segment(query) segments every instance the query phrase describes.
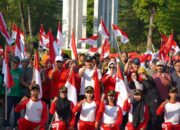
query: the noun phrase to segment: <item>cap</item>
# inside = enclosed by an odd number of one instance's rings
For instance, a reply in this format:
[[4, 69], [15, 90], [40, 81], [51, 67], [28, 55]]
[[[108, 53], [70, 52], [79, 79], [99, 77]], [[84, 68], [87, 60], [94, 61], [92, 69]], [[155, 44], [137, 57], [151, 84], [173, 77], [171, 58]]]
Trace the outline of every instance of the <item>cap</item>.
[[156, 59], [154, 59], [153, 58], [152, 63], [156, 65], [156, 63], [160, 60]]
[[134, 90], [134, 95], [142, 95], [143, 94], [142, 91], [143, 90], [137, 89]]
[[169, 93], [176, 92], [177, 94], [178, 91], [176, 87], [170, 87], [169, 92]]
[[144, 67], [140, 67], [138, 70], [138, 74], [142, 73], [147, 74], [147, 72], [145, 68]]
[[65, 87], [62, 87], [58, 90], [61, 91], [66, 91], [67, 93], [67, 87], [63, 86]]
[[133, 61], [134, 64], [139, 65], [140, 65], [140, 61], [139, 58], [134, 58]]
[[29, 59], [27, 58], [25, 58], [20, 61], [22, 62], [29, 62]]
[[111, 61], [110, 63], [109, 61], [108, 68], [110, 68], [110, 65], [113, 64], [116, 66], [116, 63]]
[[40, 90], [39, 86], [40, 85], [36, 84], [32, 86], [31, 89], [32, 90], [36, 90], [34, 89], [39, 90]]
[[88, 86], [85, 88], [85, 92], [91, 91], [95, 91], [94, 90], [92, 86]]
[[63, 60], [62, 56], [56, 56], [55, 61], [55, 62], [59, 61], [63, 61]]
[[109, 90], [108, 92], [108, 96], [113, 95], [115, 95], [116, 94], [114, 90]]
[[164, 66], [164, 64], [162, 60], [159, 60], [156, 64], [156, 66]]
[[88, 55], [87, 57], [86, 55], [86, 61], [92, 61], [92, 57]]
[[13, 58], [13, 62], [18, 63], [20, 62], [20, 58], [17, 56], [16, 56]]

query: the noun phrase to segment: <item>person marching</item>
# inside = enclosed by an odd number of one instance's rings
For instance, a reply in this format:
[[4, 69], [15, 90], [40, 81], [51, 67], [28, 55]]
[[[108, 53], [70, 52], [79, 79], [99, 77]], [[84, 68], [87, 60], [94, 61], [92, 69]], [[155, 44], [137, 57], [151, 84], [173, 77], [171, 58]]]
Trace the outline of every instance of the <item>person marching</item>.
[[129, 116], [128, 118], [129, 122], [126, 125], [126, 130], [144, 130], [146, 129], [149, 117], [148, 112], [149, 114], [148, 106], [144, 104], [143, 94], [142, 90], [138, 89], [136, 89], [135, 88], [134, 93], [133, 99], [131, 103], [128, 102], [128, 98], [124, 103], [123, 108], [124, 111], [129, 112]]
[[62, 87], [59, 89], [59, 93], [58, 97], [55, 97], [51, 105], [50, 110], [50, 114], [55, 114], [55, 120], [56, 121], [52, 122], [52, 130], [72, 130], [75, 123], [75, 116], [72, 111], [72, 110], [74, 106], [74, 105], [71, 101], [67, 99], [67, 92], [68, 92], [66, 87]]
[[31, 87], [31, 98], [23, 97], [19, 104], [15, 107], [15, 111], [18, 112], [22, 111], [20, 110], [25, 110], [25, 117], [18, 120], [18, 129], [21, 130], [45, 130], [45, 128], [44, 127], [47, 120], [47, 108], [45, 102], [44, 102], [38, 98], [40, 91], [39, 85], [36, 84]]
[[162, 129], [165, 130], [179, 130], [180, 128], [180, 102], [178, 101], [177, 100], [177, 95], [178, 91], [176, 87], [171, 87], [169, 90], [169, 100], [165, 100], [164, 103], [163, 101], [157, 110], [156, 113], [157, 115], [161, 115], [164, 111], [164, 123], [162, 125]]
[[104, 130], [119, 130], [120, 128], [121, 123], [122, 125], [122, 112], [121, 108], [117, 105], [116, 106], [116, 101], [115, 94], [116, 94], [114, 90], [109, 90], [108, 93], [107, 100], [107, 104], [104, 103], [104, 101], [105, 95], [102, 95], [102, 97], [97, 117], [98, 122], [99, 124], [100, 120], [102, 120], [101, 129]]
[[98, 102], [97, 102], [93, 100], [94, 94], [94, 90], [92, 86], [87, 86], [85, 89], [85, 98], [82, 100], [74, 107], [73, 112], [75, 113], [80, 111], [80, 118], [78, 122], [78, 130], [93, 130], [98, 129], [98, 124], [97, 126], [96, 118], [97, 112], [99, 107]]

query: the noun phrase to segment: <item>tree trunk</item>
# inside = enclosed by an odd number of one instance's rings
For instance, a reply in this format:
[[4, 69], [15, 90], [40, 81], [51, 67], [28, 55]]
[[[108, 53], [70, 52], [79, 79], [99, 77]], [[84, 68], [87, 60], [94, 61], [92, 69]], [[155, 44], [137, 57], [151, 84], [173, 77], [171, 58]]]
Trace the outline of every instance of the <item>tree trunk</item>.
[[32, 34], [31, 21], [31, 14], [29, 4], [27, 5], [28, 17], [28, 28], [30, 37], [32, 38]]
[[153, 27], [154, 21], [155, 11], [155, 7], [152, 7], [151, 14], [149, 21], [149, 30], [147, 40], [147, 50], [152, 50], [153, 48], [153, 43], [152, 39]]
[[22, 0], [20, 0], [19, 6], [21, 19], [22, 29], [24, 33], [25, 36], [26, 34], [25, 23], [24, 18], [23, 5], [23, 4]]

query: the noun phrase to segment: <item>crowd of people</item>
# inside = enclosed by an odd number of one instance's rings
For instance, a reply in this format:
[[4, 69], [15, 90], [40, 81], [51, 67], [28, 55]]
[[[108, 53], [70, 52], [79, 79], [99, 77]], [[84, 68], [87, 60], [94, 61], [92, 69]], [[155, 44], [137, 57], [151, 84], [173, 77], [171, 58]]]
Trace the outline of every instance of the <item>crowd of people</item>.
[[[22, 60], [15, 55], [10, 63], [10, 71], [14, 81], [14, 86], [5, 93], [5, 89], [3, 81], [4, 77], [3, 73], [0, 71], [0, 96], [1, 114], [3, 121], [2, 125], [8, 130], [10, 129], [10, 115], [12, 111], [14, 114], [13, 128], [21, 130], [43, 130], [48, 129], [47, 124], [50, 124], [49, 129], [56, 130], [96, 130], [100, 129], [109, 130], [161, 130], [180, 130], [180, 104], [179, 100], [180, 96], [180, 55], [178, 52], [173, 59], [166, 62], [162, 60], [156, 59], [142, 63], [139, 58], [129, 58], [127, 52], [122, 52], [116, 57], [107, 57], [100, 61], [100, 54], [97, 53], [93, 56], [82, 54], [78, 54], [78, 60], [71, 60], [67, 55], [57, 56], [55, 59], [55, 65], [53, 66], [51, 60], [48, 55], [41, 57], [40, 68], [43, 95], [41, 99], [39, 99], [40, 87], [34, 80], [33, 75], [34, 71], [33, 67], [34, 57], [30, 57]], [[120, 68], [128, 94], [127, 98], [124, 102], [121, 108], [117, 103], [117, 98], [118, 94], [115, 89], [116, 83], [116, 75], [118, 65]], [[68, 90], [65, 85], [71, 71], [73, 71], [75, 75], [75, 85], [77, 92], [78, 103], [75, 104], [67, 98]], [[98, 102], [94, 98], [94, 83], [93, 76], [96, 66], [97, 68], [98, 77], [100, 84], [101, 98]], [[5, 109], [5, 94], [7, 94], [7, 106]], [[2, 67], [2, 57], [0, 60], [1, 69]], [[19, 114], [24, 109], [23, 113]]]

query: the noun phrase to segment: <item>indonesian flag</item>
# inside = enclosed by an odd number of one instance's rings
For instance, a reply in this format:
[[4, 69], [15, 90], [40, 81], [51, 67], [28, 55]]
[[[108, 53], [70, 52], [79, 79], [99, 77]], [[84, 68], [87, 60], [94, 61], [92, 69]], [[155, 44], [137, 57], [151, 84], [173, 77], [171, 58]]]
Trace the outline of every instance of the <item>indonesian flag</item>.
[[49, 39], [48, 35], [45, 34], [47, 33], [45, 33], [43, 25], [41, 25], [40, 28], [39, 36], [40, 38], [40, 42], [39, 40], [40, 46], [41, 46], [45, 49], [49, 48], [48, 47]]
[[21, 60], [25, 58], [26, 58], [25, 49], [24, 44], [25, 46], [24, 40], [24, 36], [20, 31], [18, 28], [16, 38], [15, 52], [15, 56], [18, 56]]
[[12, 40], [7, 30], [5, 22], [3, 18], [3, 16], [1, 12], [0, 14], [0, 31], [1, 33], [4, 37], [9, 45], [10, 45], [14, 42], [13, 38]]
[[119, 36], [121, 37], [121, 41], [124, 45], [125, 44], [130, 41], [129, 40], [128, 36], [125, 32], [118, 28], [119, 27], [113, 24], [112, 25], [112, 29], [113, 27], [115, 37], [117, 38]]
[[77, 103], [77, 94], [76, 85], [75, 74], [72, 68], [68, 79], [67, 80], [66, 84], [64, 85], [67, 87], [68, 91], [68, 95], [67, 96], [69, 100], [73, 102], [74, 105], [78, 104]]
[[96, 101], [100, 101], [101, 97], [100, 90], [100, 85], [99, 81], [98, 76], [97, 66], [95, 66], [94, 75], [93, 73], [94, 87], [94, 100]]
[[63, 45], [63, 38], [61, 30], [60, 21], [58, 24], [57, 37], [56, 41], [57, 45], [57, 46], [59, 49], [58, 53], [59, 53], [60, 56], [62, 54], [62, 50], [61, 49]]
[[110, 53], [110, 44], [108, 40], [109, 39], [105, 39], [105, 43], [101, 46], [102, 51], [101, 52], [100, 58], [101, 60], [107, 57]]
[[72, 59], [78, 59], [77, 48], [76, 46], [74, 33], [72, 30], [72, 34], [70, 43], [71, 55]]
[[16, 24], [13, 24], [12, 29], [12, 33], [11, 38], [16, 39], [18, 30], [18, 26], [17, 28]]
[[55, 61], [56, 53], [54, 47], [55, 47], [54, 44], [55, 44], [53, 35], [50, 29], [48, 33], [49, 34], [47, 34], [49, 38], [49, 54], [51, 61], [51, 62], [53, 65]]
[[7, 50], [5, 45], [4, 57], [3, 60], [3, 65], [2, 72], [4, 75], [4, 84], [5, 84], [7, 88], [12, 88], [10, 87], [14, 86], [14, 82], [12, 76], [10, 72], [9, 63], [8, 55]]
[[93, 36], [89, 38], [82, 38], [77, 42], [81, 43], [85, 43], [92, 46], [97, 44], [98, 35], [94, 35], [96, 36]]
[[98, 32], [105, 38], [109, 38], [110, 34], [107, 29], [105, 25], [103, 20], [101, 18], [100, 26], [99, 24]]
[[39, 60], [39, 55], [37, 49], [34, 56], [34, 79], [35, 83], [39, 85], [40, 89], [39, 99], [40, 98], [42, 98], [42, 88], [41, 77], [40, 73]]
[[57, 37], [56, 41], [58, 46], [61, 47], [62, 47], [63, 43], [63, 38], [61, 30], [60, 21], [58, 24]]
[[93, 47], [89, 48], [89, 49], [87, 53], [91, 56], [95, 55], [95, 54], [98, 50], [98, 48], [94, 48]]
[[119, 105], [122, 109], [125, 100], [127, 99], [128, 95], [127, 89], [125, 84], [123, 78], [122, 72], [121, 72], [119, 64], [117, 62], [117, 66], [116, 81], [115, 90], [118, 94], [117, 105]]

